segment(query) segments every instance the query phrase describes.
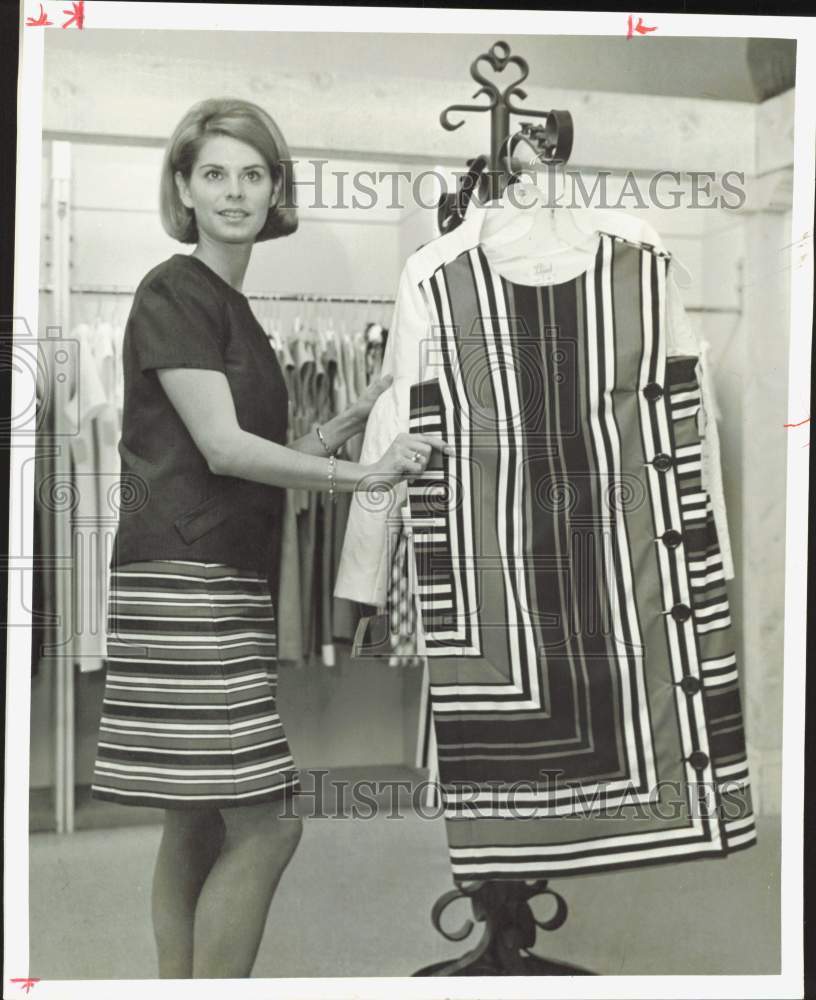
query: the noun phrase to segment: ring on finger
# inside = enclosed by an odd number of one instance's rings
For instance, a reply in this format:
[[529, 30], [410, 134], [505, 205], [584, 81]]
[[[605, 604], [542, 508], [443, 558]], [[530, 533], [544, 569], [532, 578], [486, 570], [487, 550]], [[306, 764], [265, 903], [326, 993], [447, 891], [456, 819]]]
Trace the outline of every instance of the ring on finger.
[[422, 457], [420, 452], [416, 451], [413, 456], [413, 461], [418, 464], [421, 462]]

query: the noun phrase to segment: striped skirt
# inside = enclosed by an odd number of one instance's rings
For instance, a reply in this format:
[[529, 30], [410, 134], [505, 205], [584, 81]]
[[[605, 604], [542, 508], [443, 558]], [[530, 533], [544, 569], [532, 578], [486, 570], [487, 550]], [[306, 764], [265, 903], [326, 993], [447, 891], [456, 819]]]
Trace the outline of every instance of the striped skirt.
[[266, 579], [257, 573], [216, 564], [175, 561], [152, 561], [127, 564], [112, 570], [109, 601], [107, 673], [92, 791], [95, 798], [126, 804], [168, 808], [228, 807], [275, 800], [300, 790], [299, 779], [276, 708], [276, 633], [274, 609]]

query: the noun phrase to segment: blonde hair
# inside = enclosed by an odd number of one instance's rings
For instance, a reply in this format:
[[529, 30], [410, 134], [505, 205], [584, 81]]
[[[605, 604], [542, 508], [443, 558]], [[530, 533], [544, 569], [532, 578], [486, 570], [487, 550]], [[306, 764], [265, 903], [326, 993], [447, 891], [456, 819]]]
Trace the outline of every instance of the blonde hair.
[[297, 229], [298, 221], [294, 198], [293, 164], [283, 135], [271, 116], [255, 104], [241, 99], [219, 98], [204, 100], [193, 106], [179, 123], [168, 141], [161, 170], [159, 204], [162, 226], [170, 236], [183, 243], [197, 243], [198, 228], [193, 210], [182, 204], [175, 181], [175, 174], [179, 171], [188, 182], [201, 148], [209, 137], [215, 135], [229, 136], [255, 148], [267, 162], [273, 179], [280, 183], [278, 203], [271, 206], [264, 226], [255, 238], [256, 243], [291, 234]]

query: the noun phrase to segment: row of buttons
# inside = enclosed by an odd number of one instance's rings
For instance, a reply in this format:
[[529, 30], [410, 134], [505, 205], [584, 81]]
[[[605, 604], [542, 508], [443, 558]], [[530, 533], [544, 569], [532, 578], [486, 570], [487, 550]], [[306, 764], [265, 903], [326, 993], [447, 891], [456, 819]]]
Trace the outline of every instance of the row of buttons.
[[[698, 694], [703, 686], [699, 678], [687, 675], [679, 682], [679, 686], [686, 695], [691, 696]], [[661, 452], [653, 458], [651, 463], [658, 472], [666, 473], [674, 466], [674, 459], [669, 455]], [[664, 545], [671, 550], [677, 548], [683, 541], [683, 535], [674, 529], [668, 529], [660, 537]], [[704, 771], [709, 765], [710, 759], [703, 751], [697, 750], [690, 754], [688, 761], [695, 770]], [[674, 620], [681, 624], [689, 620], [692, 614], [691, 610], [686, 604], [678, 603], [669, 612]], [[657, 402], [663, 395], [663, 387], [657, 383], [653, 382], [646, 385], [643, 390], [644, 397], [650, 402]]]
[[[674, 466], [674, 459], [669, 455], [664, 453], [660, 453], [651, 460], [651, 463], [658, 472], [664, 473], [669, 471]], [[654, 381], [646, 385], [643, 389], [643, 395], [648, 401], [653, 403], [658, 401], [663, 395], [664, 390], [662, 386]]]

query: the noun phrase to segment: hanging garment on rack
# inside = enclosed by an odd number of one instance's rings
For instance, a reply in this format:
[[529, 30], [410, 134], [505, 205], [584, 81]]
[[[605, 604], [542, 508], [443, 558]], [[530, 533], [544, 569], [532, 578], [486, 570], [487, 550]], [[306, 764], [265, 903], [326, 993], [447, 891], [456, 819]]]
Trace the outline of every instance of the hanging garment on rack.
[[74, 506], [72, 512], [72, 643], [74, 659], [83, 673], [101, 669], [106, 655], [106, 615], [109, 560], [118, 521], [120, 462], [117, 448], [120, 430], [116, 391], [115, 333], [111, 324], [98, 320], [92, 324], [81, 323], [71, 332], [78, 345], [78, 369], [73, 389], [67, 401], [66, 419], [76, 418], [77, 424], [70, 436]]
[[[334, 641], [352, 642], [360, 612], [354, 602], [333, 596], [333, 585], [340, 558], [351, 496], [342, 493], [331, 503], [323, 493], [297, 489], [287, 490], [283, 518], [284, 526], [279, 576], [268, 578], [273, 593], [277, 593], [279, 613], [278, 644], [280, 662], [303, 666], [318, 655], [326, 667], [334, 666], [338, 659]], [[298, 315], [288, 336], [255, 306], [256, 315], [279, 359], [289, 391], [289, 419], [288, 442], [315, 433], [315, 425], [323, 425], [356, 401], [357, 385], [362, 376], [365, 385], [379, 373], [388, 331], [380, 324], [369, 323], [365, 329], [376, 332], [372, 337], [346, 332], [345, 323], [339, 331], [331, 315], [315, 330]], [[339, 458], [351, 458], [356, 443], [350, 442], [339, 451]], [[363, 435], [356, 435], [358, 454]]]
[[333, 397], [332, 405], [334, 414], [343, 413], [350, 404], [349, 392], [345, 365], [343, 355], [343, 342], [349, 338], [344, 325], [341, 330], [335, 333], [332, 339], [333, 358], [334, 362]]
[[368, 384], [369, 372], [368, 350], [369, 345], [365, 332], [361, 332], [355, 335], [354, 340], [355, 352], [354, 356], [355, 364], [355, 374], [356, 392], [358, 398], [363, 394]]
[[[319, 649], [323, 664], [328, 667], [335, 667], [336, 661], [332, 623], [332, 600], [334, 540], [334, 505], [327, 493], [319, 493], [315, 495], [316, 515], [316, 533], [314, 579], [315, 583], [314, 594], [316, 645]], [[318, 360], [315, 383], [316, 426], [324, 424], [333, 417], [334, 378], [336, 370], [336, 353], [333, 345], [319, 335], [316, 343]]]
[[[298, 321], [288, 346], [292, 362], [292, 377], [291, 382], [293, 390], [291, 422], [292, 432], [294, 438], [302, 437], [306, 432], [306, 411], [307, 402], [304, 395], [307, 390], [305, 375], [305, 367], [308, 363], [308, 348], [303, 339], [305, 334]], [[295, 511], [298, 515], [308, 507], [309, 497], [308, 491], [304, 489], [294, 489], [289, 491], [294, 503]]]
[[[301, 591], [297, 519], [300, 491], [287, 490], [284, 504], [280, 562], [273, 565], [270, 574], [270, 584], [273, 594], [277, 594], [278, 624], [278, 653], [280, 662], [300, 664], [303, 658]], [[289, 400], [287, 442], [291, 443], [298, 435], [295, 401], [299, 398], [299, 380], [294, 359], [287, 340], [283, 340], [278, 347], [279, 360], [287, 384]], [[277, 572], [276, 580], [271, 577]]]
[[716, 524], [701, 477], [699, 356], [669, 355], [672, 331], [667, 255], [603, 234], [589, 268], [578, 276], [550, 287], [512, 284], [492, 269], [477, 240], [462, 246], [463, 225], [410, 258], [404, 272], [385, 367], [396, 375], [393, 388], [373, 410], [361, 459], [369, 462], [399, 430], [438, 434], [456, 447], [454, 457], [435, 456], [422, 478], [397, 491], [390, 509], [378, 514], [353, 501], [336, 592], [382, 607], [388, 578], [389, 530], [407, 496], [412, 526], [422, 652], [427, 658], [450, 857], [456, 879], [549, 877], [725, 854], [755, 842], [738, 679]]
[[[357, 400], [364, 389], [364, 384], [361, 389], [360, 365], [359, 360], [361, 351], [365, 351], [365, 341], [358, 333], [344, 337], [341, 343], [340, 357], [350, 405]], [[350, 461], [358, 463], [363, 441], [363, 433], [353, 436], [346, 442], [345, 451]]]
[[[388, 661], [391, 666], [416, 666], [422, 664], [422, 658], [418, 656], [416, 639], [417, 631], [416, 611], [413, 598], [415, 591], [415, 582], [413, 578], [413, 560], [411, 556], [412, 530], [409, 525], [397, 537], [396, 549], [391, 561], [391, 585], [388, 605], [391, 654]], [[405, 508], [403, 513], [409, 513], [409, 509]]]
[[380, 371], [387, 335], [387, 331], [379, 324], [373, 323], [368, 325], [365, 331], [366, 351], [366, 383], [370, 382], [375, 373]]
[[[333, 587], [341, 556], [351, 497], [350, 493], [340, 493], [335, 497], [332, 563], [331, 575], [328, 579], [330, 597], [332, 602], [332, 628], [335, 639], [349, 643], [353, 641], [359, 613], [353, 602], [334, 596]], [[350, 389], [351, 375], [347, 352], [353, 348], [353, 343], [344, 325], [336, 339], [336, 363], [334, 387], [334, 412], [338, 414], [343, 412], [357, 399], [352, 386]], [[351, 461], [355, 461], [354, 454], [358, 457], [362, 444], [362, 434], [357, 434], [341, 449], [341, 457]]]
[[332, 570], [328, 582], [332, 603], [332, 631], [335, 639], [348, 643], [352, 642], [359, 617], [359, 611], [355, 602], [334, 595], [333, 589], [342, 553], [343, 542], [349, 514], [351, 499], [351, 493], [341, 493], [336, 498], [334, 516]]
[[[298, 535], [301, 565], [301, 598], [304, 659], [308, 661], [317, 647], [315, 639], [316, 622], [315, 567], [315, 540], [317, 528], [318, 497], [316, 493], [303, 491], [303, 506], [298, 515]], [[314, 432], [314, 427], [317, 422], [316, 385], [317, 380], [315, 351], [310, 340], [300, 339], [295, 345], [299, 350], [299, 362], [300, 392], [299, 437]]]
[[57, 633], [58, 611], [56, 603], [56, 545], [54, 515], [61, 491], [55, 479], [54, 410], [49, 404], [50, 394], [45, 386], [37, 386], [37, 433], [34, 468], [34, 501], [33, 564], [31, 610], [32, 625], [31, 648], [31, 676], [38, 675], [41, 658], [54, 655]]

